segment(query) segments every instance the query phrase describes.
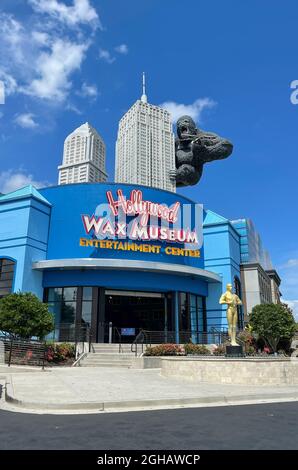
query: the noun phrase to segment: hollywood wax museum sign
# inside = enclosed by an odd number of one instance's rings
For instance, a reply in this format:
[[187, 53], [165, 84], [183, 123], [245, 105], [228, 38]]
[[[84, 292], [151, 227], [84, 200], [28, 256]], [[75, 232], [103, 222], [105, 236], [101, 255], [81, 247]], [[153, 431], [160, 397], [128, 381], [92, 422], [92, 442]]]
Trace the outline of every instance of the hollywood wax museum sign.
[[[115, 198], [110, 190], [106, 192], [107, 203], [98, 205], [93, 215], [82, 215], [82, 221], [86, 234], [92, 239], [80, 239], [80, 246], [94, 246], [104, 248], [127, 249], [131, 242], [160, 242], [180, 246], [180, 252], [167, 249], [166, 254], [199, 256], [199, 250], [203, 243], [202, 223], [203, 219], [203, 208], [201, 204], [182, 204], [178, 201], [171, 205], [144, 200], [142, 190], [136, 189], [131, 191], [129, 198], [124, 197], [123, 191], [119, 189]], [[106, 245], [98, 242], [105, 240], [114, 240], [114, 244]], [[130, 240], [130, 243], [115, 244], [118, 241]], [[186, 248], [181, 253], [181, 245]], [[195, 254], [184, 253], [189, 250]]]

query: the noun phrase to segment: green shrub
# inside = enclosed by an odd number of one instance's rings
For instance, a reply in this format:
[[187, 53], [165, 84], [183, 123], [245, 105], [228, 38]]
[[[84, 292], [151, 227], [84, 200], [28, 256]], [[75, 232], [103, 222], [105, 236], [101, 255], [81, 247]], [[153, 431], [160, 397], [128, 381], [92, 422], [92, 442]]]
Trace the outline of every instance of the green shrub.
[[204, 345], [195, 344], [191, 343], [188, 343], [184, 345], [184, 348], [186, 355], [206, 355], [210, 354], [210, 352], [206, 346]]
[[213, 351], [213, 355], [220, 356], [224, 356], [226, 352], [226, 348], [225, 344], [221, 344], [217, 346]]
[[270, 347], [276, 353], [278, 345], [281, 340], [291, 340], [295, 333], [296, 325], [292, 310], [285, 304], [261, 304], [253, 307], [250, 317], [250, 322], [253, 332], [257, 333]]
[[249, 356], [252, 356], [256, 354], [257, 352], [255, 347], [253, 346], [249, 346], [245, 345], [245, 354]]
[[28, 339], [35, 336], [41, 339], [51, 332], [54, 327], [53, 317], [48, 309], [48, 305], [40, 301], [37, 296], [29, 292], [20, 292], [16, 293], [10, 294], [0, 299], [0, 330], [10, 334], [13, 337], [18, 337]]
[[164, 345], [160, 345], [152, 347], [147, 347], [147, 348], [144, 354], [146, 356], [178, 356], [185, 355], [184, 350], [179, 345], [175, 344], [162, 344]]
[[239, 338], [240, 342], [250, 345], [254, 345], [255, 343], [255, 339], [251, 333], [250, 332], [246, 330], [243, 330], [238, 333], [237, 338]]
[[238, 332], [237, 339], [238, 339], [240, 344], [242, 344], [244, 348], [244, 352], [249, 355], [252, 355], [256, 353], [258, 348], [257, 349], [257, 344], [256, 340], [253, 336], [250, 331], [245, 330]]
[[75, 357], [75, 347], [73, 344], [67, 343], [63, 343], [59, 344], [49, 343], [51, 344], [47, 344], [45, 355], [46, 360], [49, 362], [59, 363], [64, 362], [69, 359], [74, 359]]

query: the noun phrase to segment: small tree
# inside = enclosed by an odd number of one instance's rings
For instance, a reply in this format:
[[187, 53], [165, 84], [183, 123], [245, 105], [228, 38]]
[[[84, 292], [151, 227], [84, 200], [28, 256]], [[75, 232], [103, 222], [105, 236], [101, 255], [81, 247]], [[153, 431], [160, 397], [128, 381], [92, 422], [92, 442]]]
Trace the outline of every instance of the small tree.
[[48, 306], [40, 301], [37, 296], [31, 293], [15, 293], [6, 296], [0, 299], [0, 331], [6, 332], [15, 337], [28, 338], [35, 336], [41, 339], [54, 329], [53, 315], [48, 311]]
[[276, 352], [278, 344], [281, 339], [291, 339], [295, 332], [295, 322], [292, 311], [286, 304], [262, 304], [253, 307], [249, 322], [252, 327], [252, 331], [256, 333], [265, 340], [270, 347]]

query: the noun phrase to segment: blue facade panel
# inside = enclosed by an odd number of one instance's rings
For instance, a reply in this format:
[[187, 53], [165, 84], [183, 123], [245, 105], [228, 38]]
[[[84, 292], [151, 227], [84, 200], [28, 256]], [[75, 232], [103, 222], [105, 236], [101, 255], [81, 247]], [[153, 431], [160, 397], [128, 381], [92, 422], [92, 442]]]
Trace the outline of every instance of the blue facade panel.
[[46, 259], [48, 231], [50, 216], [50, 205], [36, 199], [29, 194], [23, 198], [14, 200], [0, 201], [0, 258], [10, 258], [16, 262], [13, 289], [14, 292], [21, 291], [30, 291], [42, 298], [43, 293], [42, 284], [42, 273], [32, 270], [32, 262]]
[[222, 278], [222, 284], [209, 284], [209, 294], [206, 300], [208, 330], [213, 327], [218, 328], [227, 328], [226, 310], [226, 306], [219, 305], [219, 299], [227, 283], [232, 283], [236, 275], [240, 280], [240, 252], [239, 235], [227, 220], [226, 222], [219, 221], [218, 223], [204, 225], [205, 268], [207, 270], [217, 273]]
[[190, 292], [197, 295], [208, 296], [208, 284], [204, 281], [199, 280], [177, 275], [167, 275], [158, 273], [136, 272], [121, 270], [90, 270], [81, 272], [76, 270], [58, 271], [52, 271], [44, 272], [43, 287], [84, 286], [100, 286], [112, 289], [144, 291], [151, 292], [164, 292], [175, 291]]

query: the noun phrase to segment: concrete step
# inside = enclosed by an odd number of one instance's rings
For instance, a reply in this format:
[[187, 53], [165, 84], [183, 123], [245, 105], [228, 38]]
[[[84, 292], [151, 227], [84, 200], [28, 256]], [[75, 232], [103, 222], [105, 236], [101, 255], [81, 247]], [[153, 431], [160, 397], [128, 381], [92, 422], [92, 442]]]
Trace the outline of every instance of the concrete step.
[[[92, 348], [91, 351], [94, 352], [99, 353], [104, 352], [119, 353], [119, 348], [115, 349], [109, 348], [104, 348], [98, 349], [96, 348]], [[122, 348], [121, 347], [120, 352], [125, 352], [130, 353], [131, 351], [131, 349], [129, 348]]]
[[115, 363], [105, 362], [98, 362], [89, 363], [85, 361], [81, 361], [81, 367], [101, 367], [112, 368], [116, 367], [120, 368], [124, 368], [128, 369], [131, 368], [131, 363], [126, 363], [118, 362], [120, 363], [113, 362]]
[[[119, 347], [119, 343], [92, 343], [92, 345], [99, 348], [104, 347], [112, 347], [116, 348]], [[132, 343], [122, 343], [120, 344], [124, 347], [130, 347]]]
[[114, 361], [123, 362], [127, 361], [131, 362], [131, 361], [135, 356], [132, 355], [128, 356], [119, 356], [104, 354], [90, 354], [89, 356], [82, 360], [97, 361], [114, 362]]
[[[113, 348], [117, 349], [119, 347], [119, 343], [92, 343], [92, 346], [98, 348]], [[131, 343], [121, 343], [121, 346], [124, 347], [131, 347]]]
[[[119, 351], [119, 345], [109, 345], [105, 344], [101, 345], [93, 344], [92, 346], [92, 350], [96, 352], [107, 351], [112, 351], [114, 352]], [[121, 350], [126, 351], [131, 351], [131, 345], [121, 345]]]
[[96, 352], [98, 353], [89, 353], [81, 362], [81, 367], [117, 367], [130, 368], [132, 365], [132, 359], [134, 355], [130, 353], [126, 354], [121, 354], [113, 352], [105, 353]]
[[129, 350], [123, 353], [119, 353], [119, 350], [114, 347], [108, 349], [108, 353], [105, 348], [97, 348], [96, 352], [92, 352], [88, 353], [86, 357], [80, 362], [80, 366], [85, 367], [119, 367], [130, 368], [132, 365], [132, 359], [136, 356]]
[[115, 364], [113, 363], [126, 364], [130, 364], [133, 362], [130, 360], [116, 360], [116, 359], [111, 361], [111, 360], [103, 358], [103, 359], [98, 358], [96, 359], [91, 359], [87, 358], [83, 360], [82, 359], [81, 363], [102, 363], [100, 362]]
[[88, 357], [104, 357], [108, 359], [113, 359], [113, 358], [121, 360], [122, 359], [130, 359], [135, 356], [135, 354], [129, 353], [116, 353], [118, 354], [112, 353], [90, 353], [89, 352]]
[[90, 366], [94, 365], [109, 364], [112, 366], [110, 367], [117, 366], [122, 366], [127, 367], [125, 366], [130, 366], [133, 364], [130, 362], [125, 362], [121, 361], [117, 362], [117, 361], [112, 362], [104, 361], [82, 361], [81, 364], [83, 366], [90, 365]]

